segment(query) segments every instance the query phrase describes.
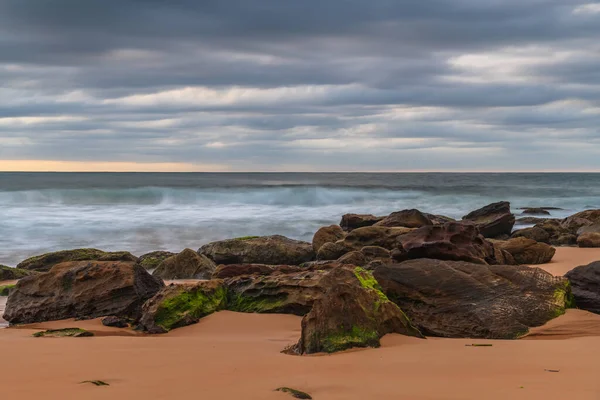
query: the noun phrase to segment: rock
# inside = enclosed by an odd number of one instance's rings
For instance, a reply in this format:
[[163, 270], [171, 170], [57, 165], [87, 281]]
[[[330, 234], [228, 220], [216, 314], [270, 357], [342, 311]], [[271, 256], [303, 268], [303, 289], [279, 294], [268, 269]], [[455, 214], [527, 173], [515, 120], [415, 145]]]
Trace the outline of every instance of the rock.
[[371, 226], [383, 219], [385, 217], [377, 217], [373, 215], [367, 214], [346, 214], [342, 216], [341, 221], [339, 225], [343, 230], [348, 232], [358, 228]]
[[379, 260], [391, 260], [391, 252], [383, 247], [375, 246], [364, 246], [360, 251], [365, 257], [368, 261]]
[[596, 223], [591, 225], [583, 226], [577, 230], [576, 235], [580, 235], [584, 233], [600, 233], [600, 223]]
[[559, 246], [571, 246], [577, 243], [577, 236], [572, 234], [564, 234], [559, 236], [555, 239], [551, 239], [551, 244]]
[[17, 286], [13, 284], [8, 284], [10, 285], [6, 285], [0, 286], [0, 297], [5, 297], [9, 296], [10, 292]]
[[383, 288], [383, 292], [403, 310], [415, 326], [425, 335], [459, 338], [515, 339], [527, 333], [530, 327], [539, 326], [560, 315], [573, 304], [568, 281], [561, 277], [554, 277], [541, 269], [524, 266], [486, 265], [463, 262], [420, 259], [407, 261], [400, 264], [381, 266], [374, 271], [374, 276]]
[[320, 228], [313, 237], [312, 242], [313, 249], [316, 254], [324, 244], [329, 242], [334, 243], [344, 238], [346, 234], [339, 225], [331, 225], [329, 226]]
[[231, 311], [257, 313], [275, 313], [292, 314], [302, 316], [309, 312], [315, 299], [319, 297], [324, 293], [323, 280], [329, 271], [323, 270], [309, 270], [300, 272], [287, 274], [273, 274], [264, 276], [256, 275], [248, 275], [225, 279], [225, 285], [228, 289], [228, 309]]
[[532, 225], [543, 223], [547, 221], [559, 221], [561, 220], [550, 218], [529, 217], [521, 217], [516, 220], [516, 224], [521, 225], [529, 225], [534, 224]]
[[367, 246], [376, 246], [385, 248], [392, 251], [397, 245], [397, 240], [399, 236], [404, 235], [414, 230], [413, 229], [401, 227], [390, 227], [373, 226], [369, 227], [358, 228], [350, 232], [343, 241], [344, 246], [348, 249], [353, 250], [359, 250]]
[[534, 264], [544, 264], [550, 262], [555, 253], [556, 249], [544, 243], [537, 242], [534, 240], [523, 237], [517, 237], [501, 243], [500, 245], [501, 249], [506, 251], [512, 255], [518, 264], [525, 264], [529, 265]]
[[535, 215], [550, 215], [550, 212], [548, 211], [544, 208], [522, 208], [522, 214]]
[[398, 261], [420, 258], [431, 258], [445, 260], [465, 261], [483, 264], [490, 263], [496, 263], [493, 245], [482, 237], [476, 227], [472, 225], [459, 223], [448, 223], [443, 225], [423, 227], [398, 237], [399, 247], [392, 252], [392, 257]]
[[502, 248], [502, 241], [492, 243], [494, 247], [494, 254], [495, 264], [504, 265], [517, 265], [519, 264], [515, 259], [512, 254]]
[[86, 316], [97, 317], [112, 315], [135, 319], [140, 316], [142, 304], [164, 286], [161, 280], [150, 275], [140, 266], [133, 262], [115, 261], [85, 261], [81, 262], [69, 262], [56, 265], [48, 272], [33, 275], [19, 280], [15, 288], [9, 295], [4, 316], [4, 319], [13, 324], [41, 322]]
[[511, 236], [511, 238], [515, 238], [522, 237], [540, 242], [550, 244], [550, 237], [549, 233], [540, 227], [534, 226], [534, 227], [522, 229], [515, 231]]
[[261, 264], [230, 264], [228, 265], [221, 265], [217, 267], [211, 278], [214, 279], [223, 279], [246, 275], [270, 275], [276, 273], [288, 273], [299, 272], [303, 270], [301, 267], [295, 266], [281, 265], [277, 266]]
[[34, 337], [93, 337], [94, 335], [93, 333], [83, 329], [77, 328], [65, 328], [61, 329], [57, 329], [42, 331], [33, 334]]
[[510, 202], [497, 202], [499, 203], [494, 203], [472, 212], [463, 217], [463, 220], [473, 223], [477, 226], [481, 234], [487, 238], [494, 238], [503, 235], [510, 235], [515, 222], [515, 218], [510, 209]]
[[13, 280], [17, 280], [36, 273], [34, 271], [24, 270], [26, 269], [15, 268], [7, 267], [9, 266], [0, 265], [0, 281]]
[[144, 304], [138, 328], [153, 334], [165, 333], [173, 329], [197, 323], [203, 317], [225, 308], [227, 304], [227, 290], [222, 280], [210, 280], [192, 284], [170, 285], [164, 288]]
[[312, 400], [312, 396], [304, 392], [294, 389], [286, 387], [281, 387], [274, 390], [277, 391], [290, 394], [293, 398], [308, 400]]
[[101, 322], [105, 326], [109, 327], [124, 328], [128, 328], [129, 324], [126, 319], [116, 316], [110, 316], [103, 318]]
[[419, 211], [420, 210], [413, 209], [409, 210], [405, 210], [393, 213], [386, 217], [382, 220], [373, 225], [375, 226], [395, 227], [418, 228], [429, 225], [433, 225], [432, 221]]
[[549, 244], [556, 245], [575, 245], [577, 237], [574, 230], [573, 232], [563, 226], [560, 220], [549, 219], [542, 223], [535, 225], [535, 227], [544, 230], [549, 236]]
[[421, 333], [412, 325], [403, 312], [382, 293], [376, 281], [370, 273], [360, 268], [339, 268], [330, 272], [327, 277], [329, 284], [324, 295], [315, 301], [312, 309], [302, 320], [302, 331], [300, 340], [291, 351], [297, 354], [310, 354], [322, 352], [332, 353], [355, 347], [379, 347], [381, 337], [389, 333], [397, 333], [410, 336], [422, 337]]
[[584, 227], [588, 226], [593, 225], [593, 222], [589, 220], [582, 218], [578, 218], [574, 216], [565, 219], [560, 223], [560, 227], [566, 232], [572, 234], [576, 234], [578, 230]]
[[343, 264], [347, 264], [355, 266], [363, 266], [367, 264], [367, 260], [363, 253], [359, 251], [353, 251], [346, 254], [338, 259], [337, 262]]
[[339, 241], [335, 243], [328, 242], [322, 245], [318, 252], [316, 256], [317, 260], [335, 260], [352, 250], [352, 249], [347, 248], [343, 241]]
[[153, 275], [166, 280], [185, 279], [210, 279], [213, 273], [216, 268], [216, 264], [209, 258], [190, 249], [184, 249], [181, 253], [166, 259], [159, 265], [153, 273]]
[[424, 213], [425, 216], [435, 225], [442, 225], [449, 222], [456, 222], [456, 220], [447, 216], [439, 215]]
[[[600, 224], [600, 210], [587, 210], [575, 214], [563, 220], [563, 225], [566, 226], [577, 225], [581, 224], [584, 220], [590, 222], [586, 225]], [[583, 224], [578, 227], [584, 226]]]
[[150, 253], [145, 254], [139, 257], [138, 261], [141, 266], [148, 270], [152, 270], [157, 268], [160, 264], [160, 263], [166, 259], [176, 255], [178, 253], [174, 253], [166, 251], [155, 251]]
[[278, 264], [297, 265], [315, 259], [315, 254], [311, 243], [293, 240], [279, 235], [272, 236], [256, 237], [232, 239], [211, 243], [200, 248], [198, 252], [207, 256], [218, 264], [253, 264], [251, 263], [278, 265]]
[[591, 232], [587, 232], [580, 235], [577, 239], [577, 245], [581, 248], [600, 248], [600, 233]]
[[600, 261], [596, 261], [588, 265], [576, 267], [576, 268], [568, 272], [565, 276], [569, 279], [577, 308], [598, 314], [600, 314]]
[[49, 253], [29, 258], [18, 264], [17, 267], [18, 268], [43, 272], [49, 271], [55, 265], [66, 262], [81, 261], [115, 261], [136, 262], [139, 260], [129, 252], [105, 252], [100, 250], [84, 248], [82, 249], [67, 250]]

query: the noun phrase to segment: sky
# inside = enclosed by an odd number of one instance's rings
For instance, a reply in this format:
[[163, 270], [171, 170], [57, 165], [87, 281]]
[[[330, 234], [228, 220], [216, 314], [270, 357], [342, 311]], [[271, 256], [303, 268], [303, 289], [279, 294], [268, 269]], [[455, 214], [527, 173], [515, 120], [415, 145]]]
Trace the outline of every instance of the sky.
[[573, 0], [37, 0], [0, 0], [0, 170], [157, 171], [600, 171], [600, 3]]

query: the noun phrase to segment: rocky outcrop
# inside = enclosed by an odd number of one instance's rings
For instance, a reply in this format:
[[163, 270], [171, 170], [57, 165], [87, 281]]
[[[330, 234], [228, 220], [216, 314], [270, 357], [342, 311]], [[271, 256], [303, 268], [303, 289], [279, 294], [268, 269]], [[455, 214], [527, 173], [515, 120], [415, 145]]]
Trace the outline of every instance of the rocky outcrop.
[[197, 323], [200, 319], [214, 312], [225, 308], [227, 304], [227, 290], [222, 280], [212, 280], [190, 284], [168, 285], [144, 304], [138, 328], [150, 333], [165, 333], [172, 329]]
[[383, 219], [385, 217], [378, 217], [373, 215], [367, 214], [346, 214], [342, 216], [341, 221], [339, 225], [343, 230], [348, 232], [358, 228], [371, 226]]
[[166, 251], [155, 251], [150, 253], [145, 254], [139, 257], [138, 261], [141, 266], [148, 270], [152, 270], [157, 268], [160, 264], [162, 262], [168, 258], [176, 255], [178, 253], [174, 253]]
[[347, 251], [355, 250], [359, 251], [366, 246], [376, 246], [391, 250], [397, 246], [397, 240], [399, 236], [404, 235], [412, 231], [414, 229], [401, 227], [390, 227], [373, 226], [369, 227], [358, 228], [350, 232], [343, 241], [343, 245], [348, 249]]
[[315, 254], [311, 243], [294, 240], [278, 235], [272, 236], [252, 237], [232, 239], [211, 243], [199, 248], [198, 253], [203, 254], [218, 264], [253, 264], [251, 263], [276, 265], [280, 264], [297, 265], [315, 259]]
[[540, 242], [550, 244], [550, 237], [549, 233], [540, 227], [534, 226], [535, 227], [526, 228], [515, 231], [511, 236], [511, 238], [515, 238], [522, 237]]
[[339, 225], [332, 225], [331, 226], [323, 227], [318, 230], [313, 237], [312, 242], [313, 249], [316, 254], [324, 244], [329, 242], [334, 243], [344, 238], [346, 234]]
[[113, 261], [84, 261], [82, 262], [69, 262], [56, 265], [48, 272], [38, 274], [21, 279], [11, 292], [5, 310], [4, 319], [13, 324], [38, 322], [83, 317], [117, 316], [135, 319], [140, 316], [142, 304], [157, 293], [164, 285], [161, 280], [151, 276], [140, 266], [133, 262]]
[[17, 280], [33, 274], [36, 272], [18, 268], [12, 268], [4, 265], [0, 265], [0, 281], [13, 280]]
[[374, 276], [383, 288], [383, 292], [405, 312], [413, 324], [425, 335], [445, 337], [462, 338], [514, 339], [527, 333], [530, 327], [539, 326], [560, 315], [573, 304], [568, 280], [554, 276], [540, 269], [523, 266], [487, 265], [462, 262], [420, 259], [407, 261], [399, 264], [378, 267], [374, 272]]
[[427, 226], [398, 237], [399, 246], [392, 253], [392, 257], [398, 261], [421, 258], [431, 258], [445, 260], [465, 261], [483, 264], [496, 263], [493, 245], [482, 237], [476, 227], [472, 225], [459, 223], [449, 223], [439, 226]]
[[381, 337], [389, 332], [418, 337], [422, 337], [421, 333], [412, 325], [404, 313], [381, 292], [377, 283], [370, 273], [360, 268], [342, 268], [331, 271], [326, 278], [330, 283], [322, 297], [316, 300], [312, 309], [302, 320], [302, 331], [300, 340], [290, 351], [299, 354], [309, 354], [323, 352], [331, 353], [348, 349], [354, 347], [379, 347]]
[[413, 209], [396, 212], [391, 214], [375, 224], [374, 226], [395, 227], [418, 228], [429, 225], [433, 225], [433, 222], [426, 216], [418, 210]]
[[585, 232], [578, 236], [577, 241], [577, 245], [581, 248], [600, 248], [600, 233], [592, 232]]
[[536, 264], [544, 264], [551, 261], [555, 253], [556, 249], [544, 243], [537, 242], [534, 240], [523, 237], [517, 237], [503, 242], [499, 242], [501, 249], [506, 251], [511, 254], [517, 264], [525, 264], [529, 265]]
[[139, 260], [129, 252], [106, 252], [95, 249], [84, 248], [82, 249], [67, 250], [44, 254], [39, 256], [32, 257], [25, 260], [17, 265], [18, 268], [43, 272], [48, 271], [55, 265], [66, 262], [83, 261], [113, 261], [136, 262]]
[[515, 222], [515, 218], [510, 209], [510, 202], [497, 202], [499, 203], [494, 203], [472, 212], [463, 217], [463, 221], [469, 222], [475, 224], [483, 236], [487, 238], [495, 238], [504, 235], [510, 235]]
[[587, 265], [578, 267], [570, 271], [565, 276], [570, 280], [573, 295], [578, 308], [598, 314], [600, 314], [600, 261], [598, 261]]
[[153, 273], [153, 275], [166, 280], [183, 279], [210, 279], [213, 273], [216, 268], [216, 264], [209, 258], [190, 249], [184, 249], [181, 253], [166, 259], [159, 265]]
[[439, 215], [424, 213], [425, 216], [435, 225], [442, 225], [449, 222], [456, 222], [456, 220], [450, 217]]

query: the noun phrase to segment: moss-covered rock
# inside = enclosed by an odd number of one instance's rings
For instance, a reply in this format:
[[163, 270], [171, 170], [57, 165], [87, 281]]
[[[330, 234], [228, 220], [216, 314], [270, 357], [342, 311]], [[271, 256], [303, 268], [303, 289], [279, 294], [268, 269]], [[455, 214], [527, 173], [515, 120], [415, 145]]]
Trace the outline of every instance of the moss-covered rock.
[[153, 273], [153, 275], [166, 280], [179, 279], [209, 279], [216, 268], [216, 264], [206, 256], [198, 253], [190, 249], [185, 249], [180, 253], [166, 259], [159, 265]]
[[15, 288], [16, 285], [3, 285], [5, 286], [0, 286], [0, 296], [8, 296], [11, 290]]
[[34, 337], [90, 337], [95, 335], [91, 332], [83, 329], [77, 328], [66, 328], [62, 329], [51, 330], [41, 331], [33, 334]]
[[49, 271], [55, 265], [66, 262], [95, 260], [93, 261], [119, 261], [136, 262], [139, 260], [129, 252], [107, 252], [96, 249], [87, 248], [77, 249], [54, 252], [32, 257], [25, 260], [18, 264], [17, 268], [42, 272]]
[[138, 262], [142, 267], [148, 270], [154, 270], [166, 259], [176, 255], [176, 253], [165, 251], [155, 251], [150, 253], [147, 253], [139, 257]]
[[0, 265], [0, 281], [13, 280], [17, 280], [33, 274], [36, 272], [26, 270], [24, 269], [8, 267], [9, 266]]
[[166, 287], [155, 296], [144, 304], [139, 325], [140, 328], [150, 333], [166, 333], [172, 329], [197, 323], [200, 319], [216, 311], [224, 309], [227, 304], [227, 290], [222, 280], [211, 280], [193, 284], [177, 285], [173, 284]]
[[288, 351], [299, 354], [308, 354], [322, 352], [332, 353], [355, 347], [378, 347], [382, 336], [389, 333], [396, 333], [418, 337], [423, 337], [397, 305], [390, 301], [380, 289], [378, 284], [371, 273], [359, 267], [351, 268], [342, 267], [328, 272], [327, 277], [328, 288], [324, 295], [316, 300], [311, 311], [302, 319], [302, 332], [300, 341]]

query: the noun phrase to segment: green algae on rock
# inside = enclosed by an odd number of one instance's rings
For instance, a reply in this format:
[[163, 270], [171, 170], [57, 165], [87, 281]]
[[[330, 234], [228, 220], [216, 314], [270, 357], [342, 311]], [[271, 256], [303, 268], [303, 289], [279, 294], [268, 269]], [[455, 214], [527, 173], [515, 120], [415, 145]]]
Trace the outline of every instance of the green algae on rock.
[[0, 296], [1, 296], [5, 297], [9, 295], [10, 291], [15, 288], [16, 285], [6, 285], [4, 286], [0, 286]]
[[21, 268], [27, 270], [40, 271], [42, 272], [49, 271], [54, 265], [65, 262], [80, 261], [121, 261], [136, 262], [139, 260], [130, 253], [125, 251], [117, 252], [106, 252], [101, 250], [90, 248], [85, 248], [81, 249], [77, 249], [54, 252], [32, 257], [25, 260], [18, 264], [16, 268]]
[[171, 285], [166, 287], [143, 305], [142, 314], [138, 327], [150, 333], [166, 333], [172, 329], [189, 325], [196, 323], [202, 318], [216, 311], [225, 309], [227, 302], [227, 290], [222, 280], [211, 280], [193, 284]]
[[0, 265], [0, 281], [13, 280], [17, 280], [36, 273], [35, 272], [19, 268], [14, 268], [2, 265]]
[[62, 329], [58, 329], [42, 331], [33, 334], [34, 337], [91, 337], [95, 335], [91, 332], [83, 329], [77, 328], [66, 328]]

